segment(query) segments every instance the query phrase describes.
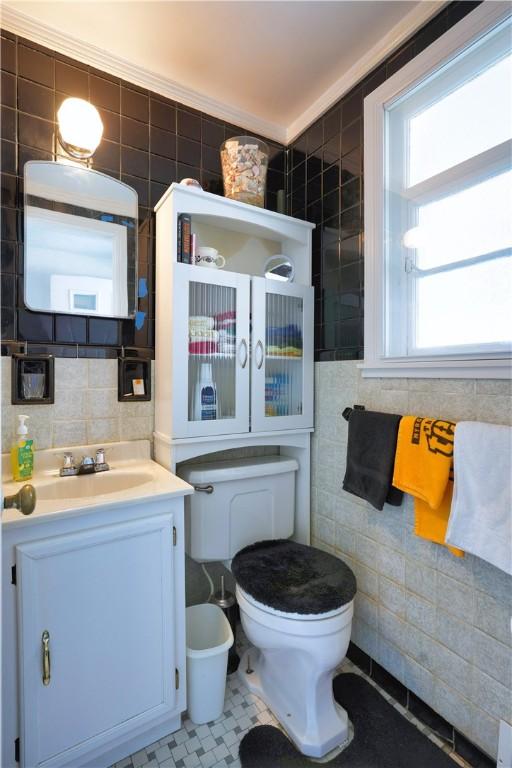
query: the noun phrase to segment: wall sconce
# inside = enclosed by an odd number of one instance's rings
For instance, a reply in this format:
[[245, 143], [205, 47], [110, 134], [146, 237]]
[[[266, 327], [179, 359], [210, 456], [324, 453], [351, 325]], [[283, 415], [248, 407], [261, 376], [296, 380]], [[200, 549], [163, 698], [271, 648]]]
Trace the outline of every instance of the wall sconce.
[[103, 130], [103, 125], [98, 110], [91, 103], [79, 98], [67, 98], [62, 103], [57, 113], [59, 142], [64, 149], [71, 157], [81, 160], [91, 158], [101, 141]]

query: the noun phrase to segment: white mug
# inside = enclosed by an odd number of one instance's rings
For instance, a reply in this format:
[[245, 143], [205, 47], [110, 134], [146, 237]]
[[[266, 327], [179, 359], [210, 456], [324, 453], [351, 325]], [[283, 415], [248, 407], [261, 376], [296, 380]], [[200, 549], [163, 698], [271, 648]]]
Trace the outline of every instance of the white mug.
[[226, 264], [224, 257], [218, 253], [218, 251], [214, 247], [201, 246], [197, 249], [195, 265], [213, 268], [223, 268]]

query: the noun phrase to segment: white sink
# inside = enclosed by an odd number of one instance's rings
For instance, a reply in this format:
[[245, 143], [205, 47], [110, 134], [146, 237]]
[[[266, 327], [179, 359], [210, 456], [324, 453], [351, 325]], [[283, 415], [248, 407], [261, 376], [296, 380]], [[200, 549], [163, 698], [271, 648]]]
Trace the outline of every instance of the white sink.
[[87, 475], [64, 477], [49, 481], [42, 480], [35, 485], [38, 501], [49, 500], [85, 498], [113, 494], [132, 489], [152, 481], [154, 477], [150, 472], [130, 471], [119, 469], [114, 469], [104, 472]]
[[[34, 475], [30, 481], [36, 491], [36, 508], [30, 516], [24, 516], [18, 509], [3, 510], [2, 525], [19, 525], [47, 519], [56, 514], [73, 515], [82, 512], [92, 512], [104, 507], [116, 506], [122, 511], [126, 506], [142, 502], [146, 499], [163, 499], [193, 493], [193, 488], [151, 459], [149, 440], [140, 440], [107, 444], [107, 460], [110, 466], [108, 471], [86, 475], [59, 477], [59, 468], [62, 464], [64, 450], [71, 450], [77, 458], [83, 454], [94, 455], [95, 449], [103, 446], [74, 446], [68, 449], [54, 449], [35, 451]], [[3, 494], [10, 495], [17, 493], [23, 484], [10, 480], [10, 454], [2, 454]]]

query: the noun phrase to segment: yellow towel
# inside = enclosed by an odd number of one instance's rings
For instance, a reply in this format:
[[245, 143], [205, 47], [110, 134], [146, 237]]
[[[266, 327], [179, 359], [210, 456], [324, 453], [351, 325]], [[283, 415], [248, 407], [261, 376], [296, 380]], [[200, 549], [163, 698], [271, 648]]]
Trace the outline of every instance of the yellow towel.
[[455, 556], [464, 556], [463, 551], [445, 544], [446, 531], [450, 512], [453, 487], [453, 447], [455, 423], [447, 420], [406, 416], [401, 419], [399, 427], [393, 479], [394, 486], [412, 495], [415, 501], [415, 531], [417, 535], [448, 547]]

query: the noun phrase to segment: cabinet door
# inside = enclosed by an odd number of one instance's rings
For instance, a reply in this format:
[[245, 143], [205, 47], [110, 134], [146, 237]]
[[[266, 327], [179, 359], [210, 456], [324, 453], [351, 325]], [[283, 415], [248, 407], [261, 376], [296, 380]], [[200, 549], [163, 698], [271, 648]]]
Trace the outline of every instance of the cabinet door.
[[32, 542], [17, 547], [20, 699], [22, 765], [28, 768], [82, 765], [91, 752], [112, 740], [129, 736], [136, 729], [160, 720], [175, 710], [175, 654], [172, 520], [170, 515], [160, 516]]
[[313, 310], [314, 288], [306, 286], [279, 282], [262, 278], [252, 278], [252, 367], [251, 422], [253, 431], [260, 431], [305, 428], [313, 426]]
[[[245, 275], [177, 263], [175, 267], [175, 277], [173, 337], [173, 436], [178, 438], [247, 432], [249, 428], [249, 324], [250, 278]], [[213, 382], [213, 387], [206, 386], [208, 382]]]

